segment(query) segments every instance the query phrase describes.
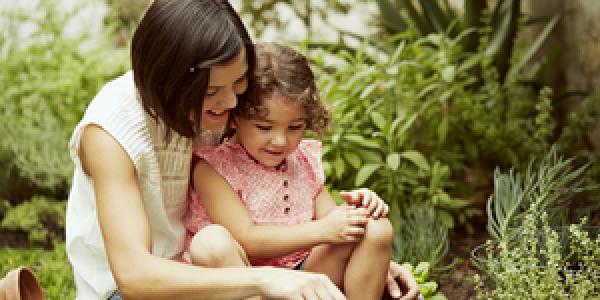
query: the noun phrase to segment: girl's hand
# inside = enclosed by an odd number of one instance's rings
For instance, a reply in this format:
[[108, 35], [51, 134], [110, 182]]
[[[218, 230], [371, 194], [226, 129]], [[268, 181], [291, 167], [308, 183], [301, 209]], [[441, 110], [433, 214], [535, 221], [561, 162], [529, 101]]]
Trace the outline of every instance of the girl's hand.
[[362, 188], [348, 192], [340, 192], [340, 195], [344, 201], [351, 205], [364, 208], [368, 211], [368, 215], [375, 219], [387, 216], [389, 210], [389, 206], [374, 192], [366, 188]]
[[319, 221], [321, 223], [323, 230], [323, 238], [326, 243], [346, 243], [359, 241], [365, 233], [365, 227], [368, 221], [367, 211], [363, 208], [357, 208], [343, 204], [334, 208], [332, 211]]

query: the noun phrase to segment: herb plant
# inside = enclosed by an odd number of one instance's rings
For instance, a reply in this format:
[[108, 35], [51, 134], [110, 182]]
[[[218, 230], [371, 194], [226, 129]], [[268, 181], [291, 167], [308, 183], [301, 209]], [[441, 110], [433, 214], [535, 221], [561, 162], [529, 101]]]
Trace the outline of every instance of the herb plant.
[[[576, 169], [571, 168], [572, 159], [564, 159], [556, 154], [556, 148], [552, 148], [535, 169], [530, 165], [525, 176], [510, 171], [507, 175], [496, 171], [495, 178], [496, 193], [488, 202], [488, 229], [496, 241], [476, 248], [473, 253], [477, 265], [485, 272], [486, 280], [476, 276], [478, 298], [483, 299], [592, 299], [600, 296], [600, 287], [597, 283], [600, 279], [600, 232], [598, 227], [584, 226], [587, 222], [585, 218], [578, 224], [572, 224], [567, 227], [557, 226], [565, 222], [564, 211], [561, 207], [577, 193], [596, 188], [585, 184], [579, 179], [586, 166]], [[485, 254], [479, 253], [484, 249]], [[560, 228], [569, 228], [563, 231]]]

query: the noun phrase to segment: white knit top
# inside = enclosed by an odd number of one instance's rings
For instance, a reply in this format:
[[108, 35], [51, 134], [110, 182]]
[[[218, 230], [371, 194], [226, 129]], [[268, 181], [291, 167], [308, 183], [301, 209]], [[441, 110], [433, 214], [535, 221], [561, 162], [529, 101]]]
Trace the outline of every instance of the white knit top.
[[164, 126], [158, 124], [145, 112], [138, 99], [131, 71], [105, 85], [89, 105], [82, 120], [75, 128], [69, 144], [70, 154], [75, 164], [74, 176], [68, 201], [66, 219], [66, 243], [68, 257], [72, 265], [77, 288], [77, 299], [107, 299], [116, 288], [108, 263], [98, 222], [92, 179], [83, 172], [78, 154], [81, 136], [85, 125], [95, 124], [101, 127], [117, 141], [127, 153], [134, 164], [146, 211], [151, 225], [152, 243], [152, 254], [170, 259], [182, 250], [185, 232], [183, 222], [186, 206], [186, 200], [191, 160], [191, 140], [183, 137], [173, 132], [170, 142], [166, 144]]

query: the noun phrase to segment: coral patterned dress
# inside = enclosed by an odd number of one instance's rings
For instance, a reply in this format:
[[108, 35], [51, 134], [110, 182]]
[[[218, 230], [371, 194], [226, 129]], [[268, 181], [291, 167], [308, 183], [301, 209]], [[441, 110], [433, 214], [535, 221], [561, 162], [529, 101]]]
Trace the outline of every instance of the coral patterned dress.
[[[246, 207], [255, 224], [285, 224], [290, 225], [308, 222], [315, 218], [315, 207], [314, 200], [323, 188], [325, 179], [321, 159], [321, 142], [314, 140], [304, 140], [299, 143], [298, 149], [288, 156], [283, 167], [277, 168], [264, 166], [256, 162], [240, 145], [225, 141], [216, 147], [210, 147], [194, 148], [193, 153], [194, 164], [198, 159], [203, 159], [211, 165], [232, 187]], [[197, 231], [212, 223], [203, 204], [190, 185], [189, 198], [189, 207], [185, 218], [186, 232], [185, 251], [189, 250], [189, 246], [191, 239]], [[269, 258], [249, 258], [253, 266], [275, 266], [292, 268], [297, 265], [310, 253], [310, 249], [305, 249], [285, 256]]]

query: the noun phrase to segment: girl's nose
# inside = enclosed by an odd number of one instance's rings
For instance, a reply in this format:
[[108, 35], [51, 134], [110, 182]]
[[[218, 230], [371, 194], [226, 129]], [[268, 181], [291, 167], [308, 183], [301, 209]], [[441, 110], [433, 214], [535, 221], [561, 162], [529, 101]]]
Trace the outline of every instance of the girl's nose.
[[286, 140], [287, 140], [284, 134], [282, 134], [276, 133], [271, 142], [273, 145], [278, 146], [283, 146], [286, 144]]

